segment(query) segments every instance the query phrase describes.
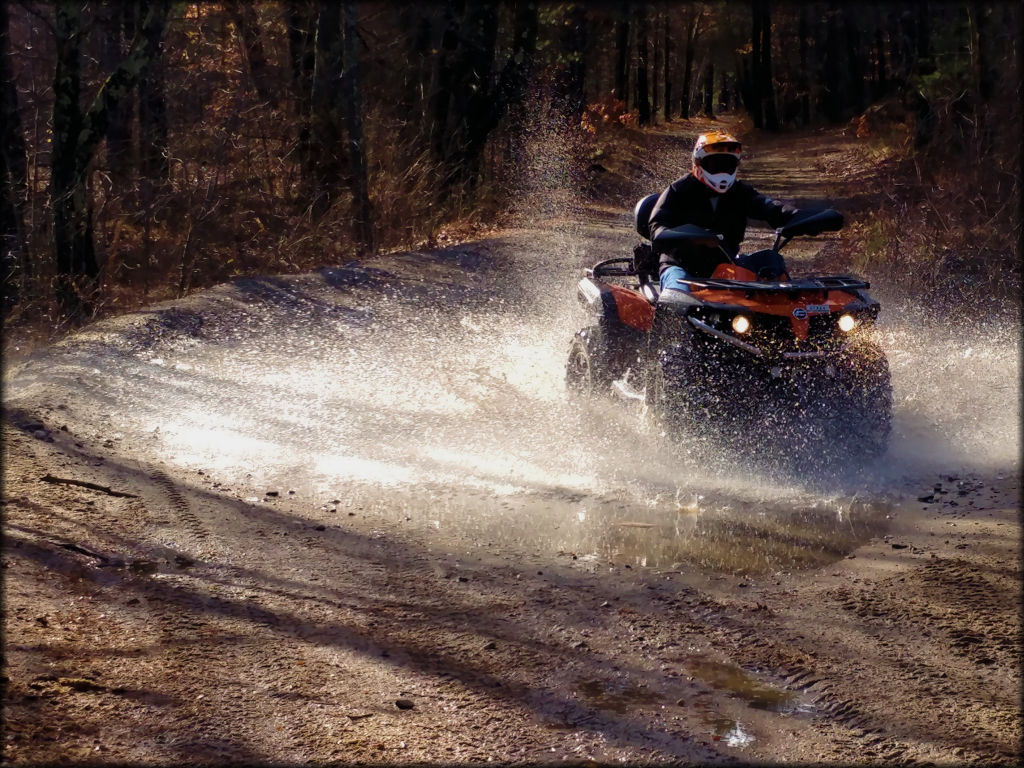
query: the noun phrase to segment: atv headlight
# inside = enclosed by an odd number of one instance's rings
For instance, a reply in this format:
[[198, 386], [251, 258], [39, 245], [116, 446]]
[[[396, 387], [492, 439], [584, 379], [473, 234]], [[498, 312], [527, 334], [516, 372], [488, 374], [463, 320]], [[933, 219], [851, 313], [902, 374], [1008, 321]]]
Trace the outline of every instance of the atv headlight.
[[738, 314], [732, 318], [732, 330], [739, 334], [743, 334], [751, 330], [751, 324], [750, 319], [746, 318], [746, 315]]
[[837, 325], [840, 331], [845, 332], [849, 332], [854, 329], [857, 323], [853, 315], [849, 314], [843, 314], [838, 318]]

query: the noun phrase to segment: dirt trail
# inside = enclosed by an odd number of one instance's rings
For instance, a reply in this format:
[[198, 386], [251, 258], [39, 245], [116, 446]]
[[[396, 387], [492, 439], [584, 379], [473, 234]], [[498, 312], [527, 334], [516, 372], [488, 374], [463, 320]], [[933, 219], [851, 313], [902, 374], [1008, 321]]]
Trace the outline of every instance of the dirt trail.
[[[431, 254], [381, 256], [359, 269], [279, 281], [250, 281], [88, 330], [5, 379], [4, 466], [5, 760], [12, 763], [427, 762], [924, 762], [1010, 764], [1020, 758], [1020, 495], [1013, 420], [973, 390], [957, 351], [937, 370], [917, 374], [900, 326], [893, 329], [902, 436], [859, 490], [745, 492], [721, 466], [685, 484], [644, 451], [642, 432], [625, 452], [563, 405], [555, 376], [574, 319], [560, 314], [578, 264], [524, 300], [512, 288], [558, 254], [585, 263], [595, 252], [629, 247], [628, 217], [600, 200], [576, 204], [586, 221], [508, 233]], [[946, 411], [962, 410], [962, 423], [929, 410], [929, 380], [945, 375]], [[348, 361], [353, 349], [384, 367], [414, 360], [424, 373], [405, 379], [399, 367], [375, 373]], [[500, 318], [527, 310], [554, 322], [502, 326]], [[1003, 363], [976, 340], [972, 371]], [[667, 133], [649, 139], [667, 158], [686, 141]], [[319, 331], [281, 328], [281, 316], [308, 316]], [[753, 155], [749, 170], [771, 184], [770, 160]], [[672, 180], [668, 159], [641, 184]], [[384, 472], [409, 474], [404, 484], [374, 478]], [[601, 413], [622, 431], [630, 415]], [[232, 425], [236, 440], [215, 442]]]

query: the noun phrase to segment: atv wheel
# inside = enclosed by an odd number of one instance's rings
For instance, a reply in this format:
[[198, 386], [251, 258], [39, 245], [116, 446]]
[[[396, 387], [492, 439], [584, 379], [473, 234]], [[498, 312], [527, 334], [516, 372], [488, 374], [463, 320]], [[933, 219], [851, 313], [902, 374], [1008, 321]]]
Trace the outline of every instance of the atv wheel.
[[884, 453], [891, 429], [892, 409], [892, 393], [890, 372], [884, 352], [875, 344], [863, 343], [850, 350], [845, 357], [843, 368], [839, 381], [850, 410], [850, 415], [845, 426], [853, 449], [865, 458], [874, 458]]
[[645, 409], [657, 425], [670, 437], [676, 437], [685, 431], [692, 431], [705, 423], [708, 415], [698, 395], [699, 379], [695, 378], [697, 373], [687, 356], [687, 350], [679, 347], [661, 352], [657, 360], [647, 368], [644, 393]]
[[604, 340], [600, 329], [596, 325], [578, 331], [571, 344], [566, 367], [566, 385], [570, 394], [587, 396], [605, 392], [611, 384], [612, 378], [609, 370]]

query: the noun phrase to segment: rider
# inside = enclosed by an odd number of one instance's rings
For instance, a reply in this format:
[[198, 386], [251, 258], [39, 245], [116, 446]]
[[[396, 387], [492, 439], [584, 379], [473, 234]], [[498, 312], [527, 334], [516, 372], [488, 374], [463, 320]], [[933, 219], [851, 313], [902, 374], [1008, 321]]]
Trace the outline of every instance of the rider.
[[[656, 202], [649, 219], [652, 239], [662, 230], [692, 224], [705, 228], [721, 236], [720, 243], [731, 256], [735, 256], [744, 237], [748, 217], [761, 220], [776, 228], [784, 226], [799, 210], [760, 194], [751, 185], [735, 180], [741, 155], [741, 142], [727, 133], [715, 131], [698, 136], [692, 155], [692, 171], [667, 187]], [[703, 245], [693, 245], [659, 254], [659, 280], [663, 290], [688, 290], [687, 285], [679, 283], [679, 279], [709, 277], [717, 265], [728, 260], [719, 248]]]

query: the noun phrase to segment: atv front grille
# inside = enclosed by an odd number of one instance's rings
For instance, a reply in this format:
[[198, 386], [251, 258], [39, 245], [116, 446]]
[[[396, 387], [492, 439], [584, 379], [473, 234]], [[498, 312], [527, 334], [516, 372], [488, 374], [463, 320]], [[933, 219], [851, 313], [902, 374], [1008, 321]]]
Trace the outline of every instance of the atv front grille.
[[690, 317], [690, 323], [700, 330], [750, 354], [766, 358], [811, 358], [831, 354], [841, 347], [843, 340], [838, 335], [835, 315], [817, 315], [809, 318], [807, 339], [796, 339], [790, 317], [759, 314], [752, 315], [752, 327], [748, 333], [738, 334], [731, 327], [732, 314], [717, 312], [695, 313]]

